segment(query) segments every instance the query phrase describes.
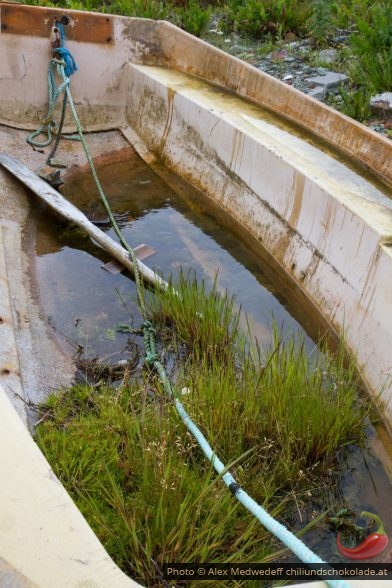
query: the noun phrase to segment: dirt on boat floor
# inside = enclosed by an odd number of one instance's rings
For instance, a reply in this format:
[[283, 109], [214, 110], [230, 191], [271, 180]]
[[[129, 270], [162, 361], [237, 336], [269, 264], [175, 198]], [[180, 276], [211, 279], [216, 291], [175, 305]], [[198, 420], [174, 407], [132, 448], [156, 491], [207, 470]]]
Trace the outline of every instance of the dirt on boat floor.
[[[29, 215], [35, 206], [42, 206], [34, 196], [0, 166], [0, 383], [6, 391], [25, 424], [32, 425], [35, 419], [34, 411], [29, 410], [29, 404], [39, 402], [52, 391], [69, 385], [74, 377], [76, 369], [72, 356], [73, 350], [63, 341], [59, 341], [45, 320], [41, 311], [34, 269], [35, 226]], [[13, 156], [33, 170], [44, 166], [50, 149], [34, 149], [26, 143], [28, 131], [18, 130], [0, 125], [0, 142], [2, 152]], [[129, 158], [135, 156], [135, 152], [119, 131], [110, 131], [103, 133], [94, 133], [87, 136], [93, 158], [114, 158], [117, 152], [129, 151]], [[68, 163], [63, 176], [77, 172], [87, 164], [81, 143], [77, 141], [61, 141], [56, 157]]]

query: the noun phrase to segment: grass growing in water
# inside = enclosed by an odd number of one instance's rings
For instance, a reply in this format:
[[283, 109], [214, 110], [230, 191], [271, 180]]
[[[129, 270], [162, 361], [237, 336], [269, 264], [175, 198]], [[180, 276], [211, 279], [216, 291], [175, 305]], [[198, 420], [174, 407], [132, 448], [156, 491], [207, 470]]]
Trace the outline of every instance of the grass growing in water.
[[[140, 381], [126, 377], [119, 388], [77, 386], [65, 393], [50, 398], [44, 408], [46, 416], [37, 432], [37, 440], [58, 475], [116, 562], [127, 572], [147, 586], [159, 586], [158, 571], [164, 562], [176, 561], [191, 562], [260, 562], [270, 557], [276, 546], [260, 524], [244, 511], [214, 474], [163, 392], [154, 374], [146, 372]], [[361, 439], [364, 411], [357, 399], [355, 371], [344, 366], [342, 349], [334, 362], [326, 357], [309, 361], [303, 344], [276, 342], [275, 348], [263, 355], [248, 349], [238, 327], [239, 315], [233, 309], [233, 299], [218, 293], [216, 285], [208, 292], [204, 284], [181, 275], [178, 283], [148, 299], [150, 312], [177, 362], [173, 377], [177, 390], [189, 391], [181, 399], [218, 454], [244, 488], [275, 516], [282, 517], [291, 511], [293, 497], [304, 495], [320, 482], [324, 468], [331, 465], [341, 447]]]

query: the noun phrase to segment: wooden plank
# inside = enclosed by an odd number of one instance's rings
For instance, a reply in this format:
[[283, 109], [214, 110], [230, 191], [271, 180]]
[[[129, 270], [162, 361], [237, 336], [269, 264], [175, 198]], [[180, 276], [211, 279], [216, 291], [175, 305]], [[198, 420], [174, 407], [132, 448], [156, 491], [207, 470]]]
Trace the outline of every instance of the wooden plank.
[[[144, 244], [141, 244], [133, 248], [136, 258], [141, 261], [147, 258], [156, 253], [156, 251], [150, 247]], [[104, 270], [114, 275], [121, 273], [125, 269], [122, 264], [115, 260], [112, 260], [101, 266]]]
[[[98, 228], [94, 226], [78, 208], [68, 201], [59, 193], [27, 167], [14, 158], [6, 154], [0, 154], [0, 164], [12, 174], [52, 209], [57, 213], [67, 220], [77, 225], [89, 235], [95, 242], [107, 251], [126, 268], [133, 273], [134, 268], [128, 254], [121, 245], [116, 242]], [[152, 284], [160, 286], [162, 288], [167, 288], [168, 284], [157, 274], [140, 261], [138, 260], [138, 268], [143, 279]]]
[[141, 244], [134, 248], [135, 256], [141, 261], [155, 254], [156, 252], [157, 251], [145, 244]]
[[120, 263], [116, 260], [112, 260], [101, 266], [104, 270], [114, 275], [116, 275], [124, 271], [125, 267]]
[[108, 15], [104, 15], [42, 7], [37, 7], [13, 4], [0, 4], [1, 26], [1, 33], [32, 36], [45, 37], [49, 39], [51, 28], [55, 20], [63, 22], [67, 40], [103, 44], [111, 44], [114, 42], [113, 33], [113, 18]]

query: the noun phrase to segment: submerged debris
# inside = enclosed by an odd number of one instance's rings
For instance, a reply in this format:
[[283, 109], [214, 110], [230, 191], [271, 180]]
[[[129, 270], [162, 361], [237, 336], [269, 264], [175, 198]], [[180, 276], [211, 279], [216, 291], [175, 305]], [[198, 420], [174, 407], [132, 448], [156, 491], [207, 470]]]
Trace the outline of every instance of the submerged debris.
[[136, 372], [141, 360], [141, 354], [139, 346], [134, 340], [128, 337], [126, 348], [126, 352], [127, 358], [121, 359], [111, 363], [106, 363], [104, 360], [97, 358], [90, 359], [86, 358], [81, 358], [77, 359], [78, 376], [77, 378], [79, 382], [83, 382], [92, 385], [96, 385], [103, 382], [108, 385], [112, 385], [116, 382], [119, 383], [125, 381], [128, 377], [132, 375], [136, 376]]

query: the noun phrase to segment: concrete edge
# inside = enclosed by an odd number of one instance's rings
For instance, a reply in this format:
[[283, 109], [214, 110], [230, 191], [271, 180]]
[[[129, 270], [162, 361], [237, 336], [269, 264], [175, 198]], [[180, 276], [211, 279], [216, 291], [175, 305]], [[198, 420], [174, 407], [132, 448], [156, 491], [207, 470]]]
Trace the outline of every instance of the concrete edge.
[[[326, 154], [320, 153], [324, 168], [322, 173], [316, 169], [312, 152], [315, 148], [281, 130], [276, 132], [276, 137], [268, 132], [259, 137], [257, 129], [241, 125], [230, 102], [225, 111], [226, 98], [222, 98], [217, 108], [211, 105], [203, 87], [189, 90], [179, 74], [173, 74], [163, 68], [129, 65], [132, 70], [128, 115], [130, 125], [152, 152], [160, 157], [168, 167], [205, 193], [263, 245], [287, 273], [310, 298], [337, 332], [345, 331], [346, 343], [355, 356], [362, 375], [387, 421], [392, 424], [392, 394], [390, 345], [392, 340], [392, 314], [387, 312], [391, 304], [389, 287], [392, 263], [390, 248], [384, 245], [390, 241], [392, 233], [392, 213], [389, 200], [365, 179]], [[352, 189], [357, 182], [358, 190]]]
[[[99, 71], [91, 62], [91, 51], [85, 51], [86, 44], [74, 41], [69, 41], [69, 47], [84, 75], [76, 74], [72, 82], [80, 103], [80, 111], [84, 126], [96, 130], [112, 128], [124, 124], [123, 98], [126, 92], [127, 82], [122, 71], [127, 62], [162, 65], [197, 76], [234, 92], [294, 123], [354, 161], [370, 174], [388, 186], [392, 186], [392, 170], [390, 163], [392, 148], [391, 142], [363, 125], [250, 65], [195, 37], [168, 22], [111, 15], [104, 15], [113, 25], [114, 37], [108, 45], [87, 43], [94, 48], [94, 63], [101, 62]], [[29, 128], [45, 118], [46, 76], [49, 40], [32, 35], [12, 35], [0, 30], [0, 39], [4, 44], [6, 59], [0, 65], [0, 82], [7, 83], [8, 109], [18, 113], [17, 117], [10, 115], [1, 117], [2, 123], [20, 125]], [[102, 20], [102, 14], [98, 13], [50, 8], [51, 14], [89, 14], [91, 19]], [[26, 108], [20, 101], [22, 87], [27, 88], [35, 103]], [[44, 19], [47, 9], [30, 5], [31, 14], [41, 14]], [[7, 51], [14, 56], [15, 63], [7, 66]], [[14, 50], [21, 45], [25, 47], [25, 53], [20, 54]], [[91, 104], [100, 116], [92, 115]], [[32, 74], [32, 60], [36, 60]], [[43, 62], [37, 67], [37, 58]]]
[[324, 141], [359, 164], [388, 185], [392, 187], [392, 170], [390, 163], [392, 148], [391, 141], [381, 136], [364, 125], [304, 93], [245, 62], [218, 49], [180, 29], [167, 21], [160, 21], [159, 40], [167, 61], [167, 65], [189, 74], [195, 75], [232, 91], [275, 113]]
[[[0, 432], [0, 465], [2, 473], [2, 483], [0, 487], [0, 554], [7, 563], [8, 573], [17, 581], [17, 574], [24, 576], [27, 586], [42, 588], [131, 588], [140, 586], [124, 574], [113, 562], [53, 472], [48, 463], [14, 409], [4, 390], [0, 386], [0, 412], [2, 416], [2, 426]], [[12, 567], [17, 571], [12, 574]]]

